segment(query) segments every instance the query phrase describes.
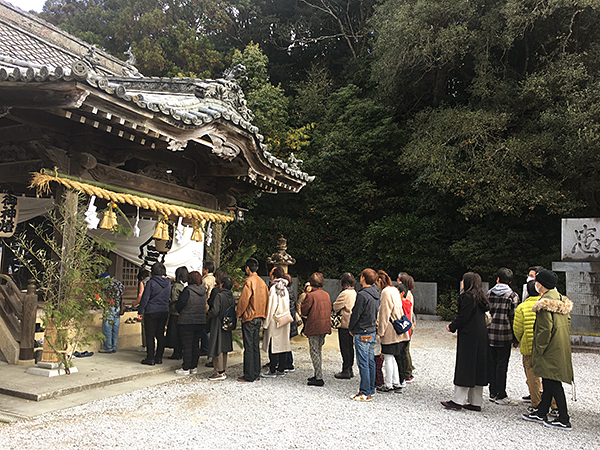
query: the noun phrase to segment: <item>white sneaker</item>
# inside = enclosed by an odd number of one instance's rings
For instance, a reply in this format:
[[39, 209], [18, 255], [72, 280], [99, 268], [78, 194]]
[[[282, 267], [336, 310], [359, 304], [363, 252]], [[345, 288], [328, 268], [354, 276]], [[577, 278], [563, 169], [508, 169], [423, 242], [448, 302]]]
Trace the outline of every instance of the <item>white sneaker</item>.
[[198, 369], [196, 368], [190, 369], [190, 374], [194, 375], [198, 373]]
[[176, 375], [181, 376], [185, 376], [190, 375], [190, 370], [178, 369], [175, 371]]
[[518, 402], [511, 400], [508, 399], [508, 397], [503, 397], [505, 398], [499, 399], [499, 398], [495, 400], [495, 403], [499, 405], [516, 406], [518, 405]]

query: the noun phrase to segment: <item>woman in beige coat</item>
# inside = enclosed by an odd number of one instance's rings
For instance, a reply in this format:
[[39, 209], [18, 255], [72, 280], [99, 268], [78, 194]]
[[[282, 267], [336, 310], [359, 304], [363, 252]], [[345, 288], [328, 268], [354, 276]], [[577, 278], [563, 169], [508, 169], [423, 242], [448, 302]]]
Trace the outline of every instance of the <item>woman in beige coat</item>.
[[334, 312], [341, 313], [341, 322], [338, 328], [338, 336], [340, 352], [342, 357], [342, 371], [334, 375], [335, 378], [342, 379], [349, 379], [354, 376], [352, 368], [354, 363], [354, 355], [353, 338], [350, 334], [348, 327], [351, 315], [356, 299], [357, 294], [355, 288], [356, 281], [352, 274], [348, 273], [344, 273], [340, 278], [342, 291], [338, 296], [332, 307]]
[[281, 267], [275, 267], [271, 273], [273, 277], [269, 293], [266, 317], [263, 322], [263, 351], [269, 352], [269, 371], [261, 375], [266, 378], [284, 375], [284, 371], [287, 366], [286, 353], [291, 351], [290, 338], [290, 323], [279, 327], [275, 316], [290, 311], [290, 303], [288, 290], [286, 288], [288, 281], [285, 277], [285, 273]]
[[376, 389], [381, 392], [390, 392], [396, 390], [401, 390], [403, 386], [406, 363], [406, 347], [409, 341], [408, 332], [401, 335], [397, 334], [390, 320], [401, 319], [403, 315], [402, 302], [398, 289], [394, 287], [388, 274], [381, 270], [378, 273], [378, 277], [377, 285], [381, 289], [380, 302], [377, 324], [377, 330], [380, 340], [383, 356], [384, 354], [384, 385]]

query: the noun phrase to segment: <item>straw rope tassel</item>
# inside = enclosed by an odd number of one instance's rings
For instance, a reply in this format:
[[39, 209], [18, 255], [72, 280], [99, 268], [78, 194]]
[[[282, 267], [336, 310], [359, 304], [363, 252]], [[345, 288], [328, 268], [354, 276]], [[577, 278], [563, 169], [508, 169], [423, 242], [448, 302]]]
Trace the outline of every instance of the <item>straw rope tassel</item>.
[[30, 187], [37, 189], [38, 194], [45, 194], [51, 192], [50, 183], [54, 181], [68, 188], [85, 194], [89, 196], [96, 195], [96, 197], [113, 202], [129, 204], [167, 216], [178, 216], [195, 219], [199, 221], [208, 220], [215, 222], [229, 222], [235, 219], [230, 215], [212, 213], [175, 205], [164, 203], [156, 200], [125, 193], [118, 193], [99, 187], [66, 178], [38, 173], [34, 173]]

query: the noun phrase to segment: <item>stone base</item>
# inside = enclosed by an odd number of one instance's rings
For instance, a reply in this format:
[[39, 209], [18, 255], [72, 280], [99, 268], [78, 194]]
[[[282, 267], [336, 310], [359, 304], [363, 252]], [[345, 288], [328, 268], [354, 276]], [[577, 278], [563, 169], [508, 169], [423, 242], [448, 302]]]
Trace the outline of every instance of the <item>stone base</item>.
[[[50, 377], [65, 375], [66, 373], [63, 365], [55, 362], [43, 362], [39, 361], [36, 366], [28, 368], [26, 372], [27, 373], [35, 375]], [[70, 373], [72, 374], [78, 371], [76, 367], [70, 367]]]
[[35, 364], [35, 359], [25, 360], [18, 359], [17, 365], [24, 366], [30, 366]]

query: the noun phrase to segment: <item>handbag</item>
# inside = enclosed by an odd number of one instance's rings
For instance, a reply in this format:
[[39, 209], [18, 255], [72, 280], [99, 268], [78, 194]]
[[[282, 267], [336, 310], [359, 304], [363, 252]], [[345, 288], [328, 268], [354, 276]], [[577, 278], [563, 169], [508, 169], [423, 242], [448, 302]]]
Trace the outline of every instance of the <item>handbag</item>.
[[341, 310], [340, 312], [336, 312], [332, 310], [331, 315], [331, 327], [335, 329], [339, 328], [341, 324], [342, 317]]
[[401, 335], [407, 332], [411, 329], [412, 325], [412, 322], [408, 319], [406, 315], [403, 315], [401, 319], [396, 319], [394, 320], [390, 317], [389, 321], [393, 324], [394, 330], [395, 330], [397, 334]]
[[223, 331], [231, 331], [235, 330], [237, 326], [236, 305], [234, 304], [228, 308], [225, 312], [222, 322], [222, 327], [221, 327]]
[[285, 312], [278, 314], [274, 314], [274, 317], [277, 324], [277, 328], [279, 328], [288, 324], [292, 322], [293, 320], [289, 310]]
[[491, 325], [492, 321], [492, 316], [490, 312], [488, 311], [485, 312], [485, 317], [486, 327], [489, 327]]

